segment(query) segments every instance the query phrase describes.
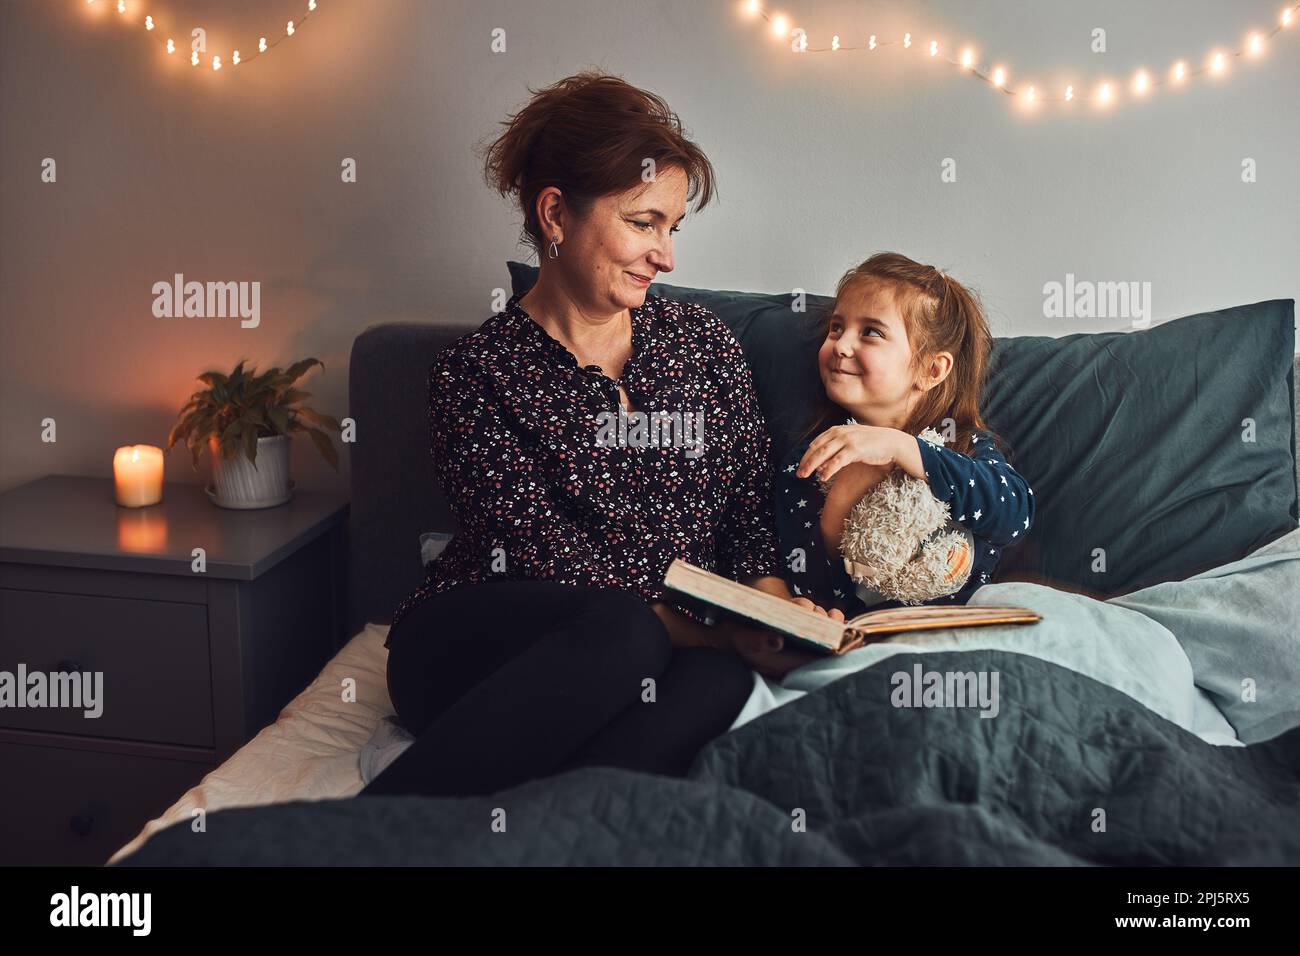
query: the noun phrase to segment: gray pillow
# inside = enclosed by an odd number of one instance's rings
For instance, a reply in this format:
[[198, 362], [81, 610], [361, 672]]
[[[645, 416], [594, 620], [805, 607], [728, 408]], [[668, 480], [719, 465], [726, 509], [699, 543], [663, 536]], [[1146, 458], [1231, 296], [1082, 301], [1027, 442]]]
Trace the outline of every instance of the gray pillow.
[[[1178, 582], [1166, 582], [1107, 602], [1140, 612], [1173, 633], [1191, 661], [1194, 682], [1210, 696], [1246, 745], [1268, 739], [1300, 725], [1300, 529], [1296, 529], [1243, 559]], [[1255, 700], [1243, 700], [1243, 682], [1253, 682]]]
[[[1008, 458], [1036, 492], [1036, 525], [1020, 544], [1005, 550], [993, 582], [1016, 580], [1045, 584], [1104, 598], [1214, 568], [1241, 557], [1288, 532], [1300, 522], [1300, 503], [1297, 499], [1293, 367], [1295, 336], [1293, 300], [1275, 300], [1168, 321], [1144, 331], [1002, 338], [996, 341], [981, 406], [991, 427], [1008, 442]], [[779, 460], [790, 447], [823, 391], [816, 365], [822, 313], [830, 297], [807, 295], [805, 312], [792, 311], [790, 295], [695, 289], [654, 283], [650, 293], [704, 305], [730, 326], [744, 348]], [[537, 280], [535, 266], [509, 261], [513, 292], [522, 294]], [[1253, 420], [1252, 442], [1243, 441], [1243, 419]]]

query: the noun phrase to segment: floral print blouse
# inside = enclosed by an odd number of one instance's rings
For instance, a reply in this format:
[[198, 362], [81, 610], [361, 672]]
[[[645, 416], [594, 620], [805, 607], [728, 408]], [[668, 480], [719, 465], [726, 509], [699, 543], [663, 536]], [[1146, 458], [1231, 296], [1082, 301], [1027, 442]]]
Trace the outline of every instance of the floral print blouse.
[[[990, 581], [1003, 549], [1020, 542], [1032, 526], [1035, 514], [1034, 493], [1022, 476], [1008, 463], [988, 432], [977, 430], [972, 435], [972, 455], [968, 456], [928, 439], [926, 430], [916, 437], [928, 484], [937, 501], [948, 502], [951, 519], [971, 532], [976, 549], [969, 578], [959, 591], [924, 602], [931, 605], [966, 604], [976, 589]], [[848, 618], [870, 610], [904, 607], [902, 601], [874, 599], [867, 605], [859, 595], [871, 589], [855, 584], [844, 567], [842, 556], [829, 554], [819, 526], [825, 496], [815, 474], [801, 479], [794, 474], [811, 441], [795, 446], [778, 467], [774, 492], [784, 576], [795, 595], [808, 597], [822, 607], [838, 607]], [[791, 560], [798, 553], [804, 560]], [[857, 423], [849, 417], [844, 424]]]
[[[518, 293], [479, 328], [445, 347], [431, 366], [429, 380], [429, 432], [435, 471], [459, 528], [443, 550], [427, 567], [426, 579], [394, 612], [393, 626], [426, 597], [458, 586], [496, 580], [530, 579], [631, 590], [649, 602], [662, 601], [698, 621], [707, 617], [691, 599], [665, 588], [662, 577], [675, 557], [732, 579], [781, 574], [773, 512], [771, 443], [741, 346], [726, 324], [705, 308], [648, 294], [644, 305], [630, 310], [633, 352], [617, 381], [594, 366], [580, 367], [575, 356], [520, 307]], [[637, 429], [619, 401], [618, 385], [625, 387], [635, 413], [695, 413], [694, 428]]]

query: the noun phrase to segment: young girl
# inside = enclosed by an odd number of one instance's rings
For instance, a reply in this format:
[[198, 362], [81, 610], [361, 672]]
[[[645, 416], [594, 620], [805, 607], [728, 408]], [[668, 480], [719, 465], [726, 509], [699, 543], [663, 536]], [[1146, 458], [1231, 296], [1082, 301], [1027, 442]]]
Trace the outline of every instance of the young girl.
[[992, 342], [982, 310], [973, 295], [956, 280], [897, 253], [879, 253], [848, 272], [839, 281], [817, 360], [827, 399], [777, 470], [774, 488], [777, 524], [786, 578], [793, 592], [824, 608], [838, 608], [848, 617], [872, 609], [903, 606], [852, 580], [840, 552], [841, 531], [853, 506], [895, 467], [927, 483], [936, 500], [948, 503], [954, 526], [968, 530], [975, 551], [968, 581], [957, 591], [924, 604], [965, 604], [976, 589], [990, 580], [1003, 549], [1021, 541], [1034, 524], [1034, 492], [1009, 463], [998, 445], [1005, 444], [983, 421], [978, 404]]

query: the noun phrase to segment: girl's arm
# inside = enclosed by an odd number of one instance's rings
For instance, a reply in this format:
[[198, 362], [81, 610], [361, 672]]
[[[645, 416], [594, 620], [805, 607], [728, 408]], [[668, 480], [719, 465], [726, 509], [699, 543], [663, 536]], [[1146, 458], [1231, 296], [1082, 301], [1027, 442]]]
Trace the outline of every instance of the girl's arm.
[[993, 544], [1004, 546], [1016, 543], [1027, 534], [1034, 521], [1036, 509], [1033, 491], [1022, 476], [1008, 463], [987, 433], [976, 432], [974, 449], [969, 456], [900, 431], [894, 461], [909, 474], [927, 482], [936, 498], [949, 503], [953, 518]]

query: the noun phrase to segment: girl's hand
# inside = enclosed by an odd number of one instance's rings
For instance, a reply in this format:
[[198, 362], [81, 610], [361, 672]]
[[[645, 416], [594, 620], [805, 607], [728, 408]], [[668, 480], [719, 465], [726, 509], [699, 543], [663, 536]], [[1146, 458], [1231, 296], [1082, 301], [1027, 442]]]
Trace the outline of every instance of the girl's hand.
[[809, 599], [805, 597], [800, 596], [789, 598], [793, 603], [819, 614], [843, 622], [845, 619], [843, 612], [836, 608], [832, 608], [828, 611], [817, 605]]
[[839, 470], [849, 464], [856, 463], [887, 468], [895, 464], [900, 436], [905, 434], [898, 429], [858, 424], [846, 424], [829, 428], [813, 439], [800, 462], [795, 474], [800, 478], [806, 478], [815, 471], [823, 482], [830, 481]]

